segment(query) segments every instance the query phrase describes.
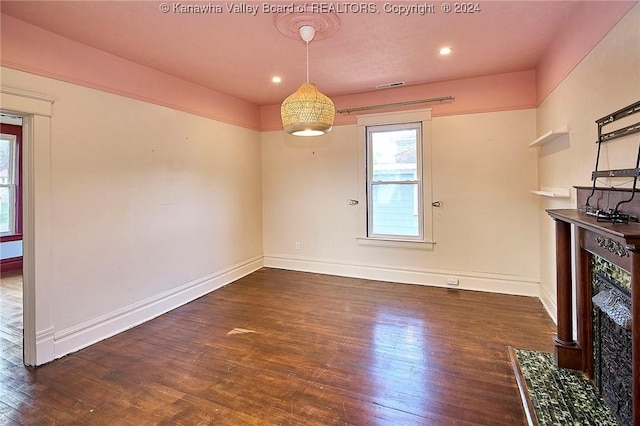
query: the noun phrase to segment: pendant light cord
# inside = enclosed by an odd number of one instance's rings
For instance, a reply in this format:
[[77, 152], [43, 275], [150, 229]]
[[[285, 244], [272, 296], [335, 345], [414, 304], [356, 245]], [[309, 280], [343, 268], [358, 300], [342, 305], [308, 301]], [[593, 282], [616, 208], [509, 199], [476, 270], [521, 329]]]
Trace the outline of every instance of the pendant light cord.
[[306, 41], [306, 82], [309, 83], [309, 43], [310, 42]]

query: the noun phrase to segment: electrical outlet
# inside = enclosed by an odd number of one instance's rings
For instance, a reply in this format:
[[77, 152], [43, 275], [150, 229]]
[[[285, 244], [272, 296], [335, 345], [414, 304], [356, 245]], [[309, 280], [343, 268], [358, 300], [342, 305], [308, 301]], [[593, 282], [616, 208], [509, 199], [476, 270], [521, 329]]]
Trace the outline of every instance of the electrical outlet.
[[295, 244], [295, 248], [296, 250], [300, 250], [302, 246], [303, 245], [299, 242], [296, 242]]
[[459, 279], [450, 277], [446, 279], [446, 283], [449, 285], [453, 285], [455, 286], [459, 285]]

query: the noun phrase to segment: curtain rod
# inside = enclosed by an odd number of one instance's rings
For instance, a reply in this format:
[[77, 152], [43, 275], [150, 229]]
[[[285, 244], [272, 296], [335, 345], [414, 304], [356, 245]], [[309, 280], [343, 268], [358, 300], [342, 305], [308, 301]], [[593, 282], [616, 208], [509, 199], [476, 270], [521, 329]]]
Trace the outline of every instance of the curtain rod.
[[454, 100], [454, 96], [443, 96], [445, 97], [440, 97], [425, 99], [410, 101], [391, 103], [369, 106], [358, 107], [341, 109], [336, 111], [338, 113], [346, 113], [348, 114], [352, 112], [369, 110], [400, 106], [405, 106], [423, 103], [438, 102], [442, 102], [450, 100]]

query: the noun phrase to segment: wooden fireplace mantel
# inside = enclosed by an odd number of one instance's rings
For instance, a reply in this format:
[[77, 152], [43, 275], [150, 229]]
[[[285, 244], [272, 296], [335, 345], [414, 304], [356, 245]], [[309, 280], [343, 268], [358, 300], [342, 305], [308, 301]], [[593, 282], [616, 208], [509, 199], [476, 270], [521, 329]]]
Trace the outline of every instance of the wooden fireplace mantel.
[[[594, 217], [575, 209], [546, 210], [555, 221], [556, 238], [557, 304], [557, 335], [554, 340], [556, 361], [559, 366], [583, 371], [593, 378], [593, 356], [591, 316], [592, 308], [591, 264], [590, 259], [591, 254], [595, 254], [629, 272], [631, 277], [632, 323], [632, 381], [633, 425], [640, 426], [640, 223], [616, 224], [600, 222]], [[573, 337], [573, 315], [572, 246], [575, 246], [575, 256], [577, 323], [577, 336]], [[571, 244], [571, 226], [574, 226], [575, 243]]]

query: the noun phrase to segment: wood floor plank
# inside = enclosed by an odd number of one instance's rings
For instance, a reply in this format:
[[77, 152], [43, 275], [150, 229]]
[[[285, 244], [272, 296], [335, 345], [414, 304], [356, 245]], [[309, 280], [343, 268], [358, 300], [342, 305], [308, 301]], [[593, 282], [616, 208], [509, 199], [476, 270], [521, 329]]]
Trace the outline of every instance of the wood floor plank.
[[[55, 424], [114, 425], [378, 425], [517, 425], [526, 423], [508, 354], [508, 346], [551, 351], [555, 327], [538, 300], [531, 298], [418, 286], [264, 268], [240, 280], [144, 324], [34, 370], [17, 364], [11, 340], [16, 334], [14, 307], [7, 323], [0, 328], [0, 341], [5, 335], [0, 373], [0, 422], [27, 425]], [[16, 297], [4, 297], [4, 302], [15, 304]]]

